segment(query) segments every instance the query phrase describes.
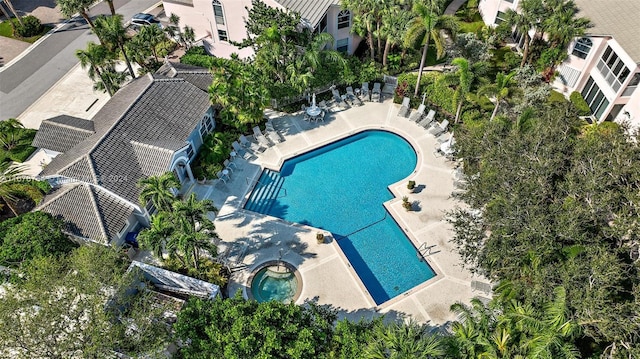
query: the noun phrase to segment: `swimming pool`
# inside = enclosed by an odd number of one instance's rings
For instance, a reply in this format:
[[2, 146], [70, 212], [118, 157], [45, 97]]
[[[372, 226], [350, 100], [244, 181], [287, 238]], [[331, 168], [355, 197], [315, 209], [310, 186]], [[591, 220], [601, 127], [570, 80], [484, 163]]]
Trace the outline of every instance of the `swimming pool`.
[[399, 136], [385, 131], [366, 131], [285, 161], [279, 173], [265, 168], [245, 205], [246, 209], [326, 230], [331, 233], [376, 303], [380, 304], [414, 287], [436, 275], [426, 262], [420, 260], [416, 249], [384, 207], [382, 203], [394, 198], [387, 186], [407, 177], [416, 168], [417, 156], [410, 144]]

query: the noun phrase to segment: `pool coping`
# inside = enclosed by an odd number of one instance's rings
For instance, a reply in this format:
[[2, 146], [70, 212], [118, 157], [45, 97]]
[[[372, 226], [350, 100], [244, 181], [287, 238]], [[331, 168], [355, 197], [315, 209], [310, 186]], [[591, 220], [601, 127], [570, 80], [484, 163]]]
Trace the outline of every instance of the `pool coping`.
[[[305, 154], [367, 131], [384, 131], [397, 135], [407, 142], [416, 154], [416, 166], [408, 176], [387, 186], [387, 190], [395, 197], [382, 203], [383, 206], [412, 245], [417, 253], [434, 272], [434, 276], [415, 286], [377, 305], [374, 299], [344, 253], [335, 238], [328, 244], [336, 246], [339, 256], [374, 309], [378, 311], [393, 305], [411, 294], [427, 287], [439, 281], [444, 278], [439, 267], [420, 253], [419, 249], [421, 244], [408, 229], [404, 221], [400, 222], [402, 216], [398, 215], [391, 205], [402, 201], [403, 196], [392, 189], [396, 186], [407, 181], [417, 174], [423, 162], [423, 155], [419, 145], [413, 141], [412, 136], [396, 128], [384, 125], [375, 126], [361, 126], [350, 131], [306, 147], [305, 150], [279, 156], [276, 166], [260, 163], [260, 169], [252, 179], [251, 184], [245, 193], [238, 209], [243, 212], [266, 217], [288, 225], [308, 229], [315, 232], [329, 232], [319, 228], [285, 220], [281, 218], [244, 209], [260, 177], [265, 169], [280, 172], [285, 161]], [[248, 285], [244, 287], [250, 289]]]

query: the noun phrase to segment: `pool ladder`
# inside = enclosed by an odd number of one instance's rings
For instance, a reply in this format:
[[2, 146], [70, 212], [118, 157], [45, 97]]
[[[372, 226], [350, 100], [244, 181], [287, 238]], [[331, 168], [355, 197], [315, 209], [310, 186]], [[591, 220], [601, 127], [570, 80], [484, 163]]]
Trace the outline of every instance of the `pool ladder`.
[[428, 246], [426, 242], [424, 242], [418, 247], [417, 254], [418, 258], [421, 260], [432, 254], [431, 251], [435, 246], [435, 245]]

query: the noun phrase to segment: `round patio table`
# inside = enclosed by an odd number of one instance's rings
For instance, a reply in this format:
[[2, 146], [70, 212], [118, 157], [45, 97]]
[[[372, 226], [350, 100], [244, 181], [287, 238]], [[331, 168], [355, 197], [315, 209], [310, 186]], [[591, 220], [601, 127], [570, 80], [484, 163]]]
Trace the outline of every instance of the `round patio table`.
[[311, 106], [306, 109], [306, 112], [309, 116], [314, 117], [318, 116], [321, 112], [321, 109], [317, 106]]

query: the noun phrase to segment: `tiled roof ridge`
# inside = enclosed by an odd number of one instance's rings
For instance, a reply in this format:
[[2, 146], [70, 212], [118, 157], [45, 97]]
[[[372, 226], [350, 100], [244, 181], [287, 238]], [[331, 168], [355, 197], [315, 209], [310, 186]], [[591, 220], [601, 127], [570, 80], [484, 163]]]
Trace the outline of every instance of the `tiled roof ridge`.
[[[177, 152], [176, 151], [162, 147], [138, 141], [132, 140], [129, 142], [133, 145], [150, 148], [152, 149], [161, 151], [173, 154], [173, 153]], [[185, 143], [184, 145], [185, 147], [189, 144]]]
[[104, 223], [105, 219], [103, 214], [98, 205], [96, 197], [96, 193], [95, 193], [93, 188], [89, 185], [87, 190], [89, 191], [90, 195], [90, 199], [95, 212], [99, 217], [100, 220], [98, 222], [98, 227], [102, 235], [103, 235], [108, 243], [110, 239], [105, 227], [104, 228]]
[[50, 121], [50, 119], [47, 119], [42, 122], [45, 122], [51, 125], [53, 125], [61, 127], [68, 129], [85, 132], [91, 134], [95, 133], [95, 131], [85, 129], [69, 125], [65, 124], [55, 121]]

